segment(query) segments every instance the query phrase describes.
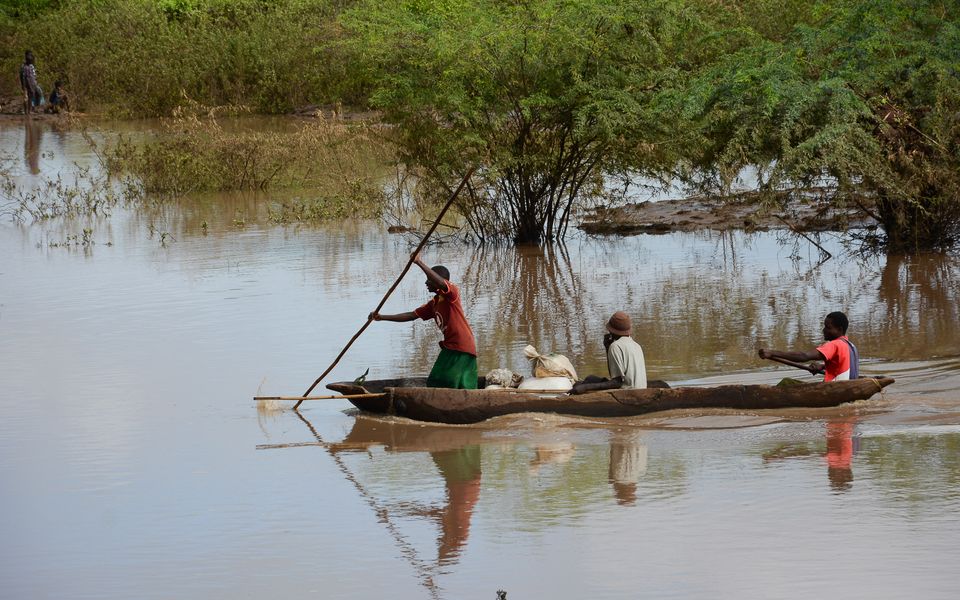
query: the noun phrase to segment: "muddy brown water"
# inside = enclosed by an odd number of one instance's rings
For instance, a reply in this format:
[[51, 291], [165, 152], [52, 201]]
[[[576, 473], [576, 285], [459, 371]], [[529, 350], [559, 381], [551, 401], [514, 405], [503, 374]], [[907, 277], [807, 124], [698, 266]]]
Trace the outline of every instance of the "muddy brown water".
[[[678, 234], [607, 239], [579, 237], [549, 249], [433, 247], [427, 258], [451, 267], [479, 341], [481, 371], [498, 366], [528, 372], [523, 346], [567, 354], [581, 374], [603, 373], [602, 323], [617, 308], [631, 312], [651, 377], [695, 385], [775, 382], [784, 376], [811, 377], [755, 359], [757, 347], [812, 347], [826, 311], [844, 309], [862, 354], [864, 372], [894, 376], [898, 382], [876, 399], [826, 410], [686, 411], [608, 420], [525, 414], [458, 428], [359, 415], [345, 401], [312, 402], [300, 413], [254, 407], [253, 394], [300, 394], [329, 363], [401, 269], [411, 246], [376, 223], [349, 222], [302, 229], [272, 226], [263, 217], [270, 196], [203, 196], [165, 205], [21, 226], [0, 222], [0, 532], [0, 598], [196, 598], [283, 597], [495, 598], [501, 588], [512, 598], [664, 598], [955, 597], [960, 510], [960, 260], [941, 256], [850, 258], [836, 240], [827, 240], [837, 258], [818, 265], [816, 249], [783, 243], [777, 234]], [[328, 379], [425, 374], [436, 356], [438, 335], [431, 324], [375, 323]], [[96, 161], [76, 132], [2, 123], [0, 143], [13, 177], [22, 185]], [[427, 300], [421, 276], [409, 276], [384, 310], [402, 312]], [[93, 244], [69, 243], [87, 227]]]

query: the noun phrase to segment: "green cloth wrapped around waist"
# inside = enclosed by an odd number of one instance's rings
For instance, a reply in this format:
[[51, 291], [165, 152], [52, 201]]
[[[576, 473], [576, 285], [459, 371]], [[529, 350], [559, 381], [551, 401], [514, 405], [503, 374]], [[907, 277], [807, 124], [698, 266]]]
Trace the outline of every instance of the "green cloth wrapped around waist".
[[476, 357], [467, 353], [442, 348], [427, 380], [427, 387], [461, 389], [477, 389], [478, 378], [477, 363]]

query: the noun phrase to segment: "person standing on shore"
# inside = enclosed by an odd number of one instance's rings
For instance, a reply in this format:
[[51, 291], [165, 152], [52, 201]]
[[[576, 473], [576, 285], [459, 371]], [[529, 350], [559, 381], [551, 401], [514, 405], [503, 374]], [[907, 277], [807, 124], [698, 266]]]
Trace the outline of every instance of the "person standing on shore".
[[426, 288], [435, 295], [429, 302], [411, 312], [389, 315], [384, 315], [374, 312], [367, 317], [374, 321], [410, 322], [417, 319], [434, 320], [444, 336], [440, 344], [440, 353], [427, 380], [427, 387], [462, 389], [476, 389], [478, 384], [477, 353], [474, 335], [462, 307], [459, 288], [449, 281], [450, 275], [449, 270], [443, 266], [428, 267], [420, 258], [419, 253], [414, 253], [413, 261], [426, 275]]
[[36, 69], [34, 63], [34, 57], [31, 51], [27, 50], [25, 53], [24, 63], [20, 66], [19, 78], [24, 100], [24, 114], [30, 114], [33, 108], [41, 105], [43, 98], [42, 91], [37, 81]]

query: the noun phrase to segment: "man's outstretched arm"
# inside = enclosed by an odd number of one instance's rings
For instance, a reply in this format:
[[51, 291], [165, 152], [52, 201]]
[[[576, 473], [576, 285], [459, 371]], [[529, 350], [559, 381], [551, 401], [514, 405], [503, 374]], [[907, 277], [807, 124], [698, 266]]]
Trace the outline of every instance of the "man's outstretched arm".
[[381, 321], [404, 322], [415, 321], [418, 317], [415, 312], [408, 312], [390, 315], [385, 315], [374, 312], [372, 312], [368, 315], [368, 319], [372, 321]]
[[[825, 360], [824, 356], [817, 350], [813, 350], [804, 352], [796, 352], [761, 349], [757, 352], [762, 359], [781, 359], [797, 363], [813, 361], [821, 361]], [[816, 374], [824, 372], [824, 367], [822, 362], [813, 362], [805, 368], [811, 373]]]

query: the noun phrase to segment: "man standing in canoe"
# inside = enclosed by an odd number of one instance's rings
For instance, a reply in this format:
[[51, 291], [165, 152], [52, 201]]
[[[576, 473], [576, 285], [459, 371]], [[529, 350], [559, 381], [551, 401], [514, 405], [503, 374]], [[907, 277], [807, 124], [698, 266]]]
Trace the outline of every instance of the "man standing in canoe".
[[762, 359], [782, 359], [799, 363], [814, 361], [824, 362], [801, 366], [813, 374], [825, 373], [824, 382], [858, 379], [859, 375], [859, 357], [857, 349], [846, 336], [848, 325], [848, 317], [842, 312], [832, 312], [824, 318], [823, 335], [827, 342], [812, 350], [797, 352], [762, 349], [757, 352]]
[[412, 261], [426, 274], [426, 288], [435, 295], [430, 301], [413, 311], [392, 315], [383, 315], [375, 312], [370, 314], [369, 319], [377, 321], [410, 322], [417, 319], [434, 320], [445, 338], [440, 342], [441, 351], [427, 380], [427, 386], [460, 389], [477, 389], [478, 378], [475, 339], [471, 328], [465, 316], [458, 287], [449, 281], [450, 274], [447, 268], [443, 266], [428, 267], [416, 252]]

